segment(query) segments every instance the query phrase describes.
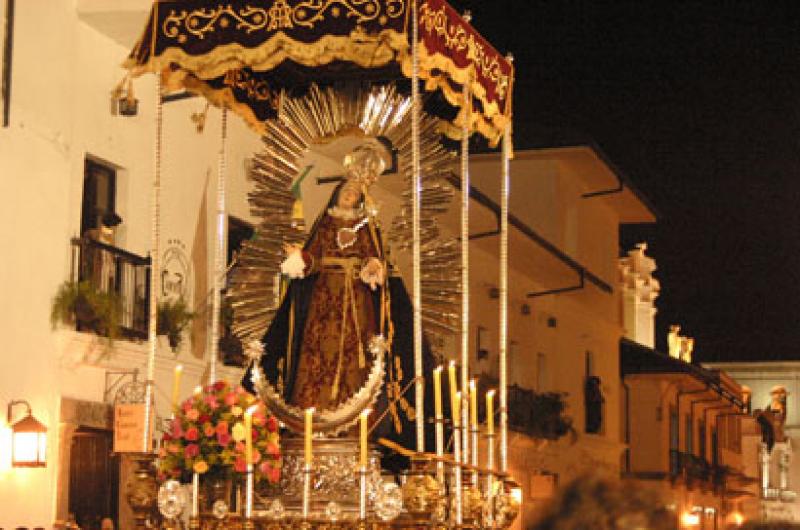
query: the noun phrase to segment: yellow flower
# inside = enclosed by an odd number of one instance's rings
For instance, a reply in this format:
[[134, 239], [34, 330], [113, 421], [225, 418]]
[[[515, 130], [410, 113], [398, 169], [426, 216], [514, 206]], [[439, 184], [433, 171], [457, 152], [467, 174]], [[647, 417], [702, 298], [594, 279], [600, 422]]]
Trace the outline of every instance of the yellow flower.
[[246, 435], [244, 426], [241, 422], [237, 422], [232, 429], [232, 436], [235, 441], [240, 442], [244, 440]]
[[236, 405], [231, 408], [231, 412], [233, 416], [238, 417], [242, 416], [243, 413], [243, 409], [237, 405]]
[[199, 473], [197, 474], [202, 474], [208, 471], [208, 464], [204, 461], [201, 460], [196, 462], [193, 467], [194, 472]]

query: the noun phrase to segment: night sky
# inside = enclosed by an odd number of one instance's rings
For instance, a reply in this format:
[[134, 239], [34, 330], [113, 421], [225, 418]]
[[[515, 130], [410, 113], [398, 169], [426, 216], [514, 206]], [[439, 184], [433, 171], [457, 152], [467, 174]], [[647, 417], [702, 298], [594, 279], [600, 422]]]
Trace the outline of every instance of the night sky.
[[622, 251], [643, 239], [649, 243], [649, 254], [656, 258], [663, 292], [658, 300], [657, 347], [664, 352], [667, 325], [680, 322], [684, 334], [696, 337], [695, 358], [702, 361], [744, 359], [800, 359], [800, 307], [800, 3], [764, 1], [741, 2], [565, 1], [470, 1], [452, 1], [455, 8], [472, 10], [474, 26], [502, 52], [513, 51], [517, 70], [515, 97], [515, 144], [522, 148], [545, 130], [568, 130], [592, 138], [654, 204], [660, 217], [656, 225], [624, 227], [621, 236]]

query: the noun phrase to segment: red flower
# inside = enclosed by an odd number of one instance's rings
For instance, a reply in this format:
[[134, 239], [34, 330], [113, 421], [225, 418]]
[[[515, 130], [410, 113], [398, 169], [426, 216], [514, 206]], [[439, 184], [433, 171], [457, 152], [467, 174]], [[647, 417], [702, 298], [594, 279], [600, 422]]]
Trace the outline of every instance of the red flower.
[[164, 442], [168, 442], [172, 440], [172, 436], [168, 433], [165, 433], [162, 438], [163, 443]]
[[199, 416], [198, 421], [200, 424], [204, 424], [209, 422], [212, 420], [211, 419], [210, 415], [206, 414], [203, 414]]
[[227, 384], [225, 381], [220, 380], [220, 381], [215, 382], [213, 386], [214, 390], [218, 392], [221, 391], [226, 388]]
[[241, 473], [245, 473], [247, 470], [247, 465], [245, 460], [243, 457], [239, 456], [240, 457], [237, 457], [234, 463], [234, 470]]
[[205, 423], [203, 427], [205, 437], [210, 438], [212, 438], [215, 434], [215, 430], [213, 426], [209, 423]]
[[246, 447], [244, 443], [242, 442], [237, 442], [235, 445], [235, 450], [236, 452], [244, 454]]
[[229, 433], [229, 429], [228, 422], [223, 420], [218, 423], [216, 429], [217, 434], [227, 434]]
[[236, 393], [230, 392], [224, 396], [224, 401], [227, 406], [232, 406], [236, 403], [237, 399]]
[[193, 458], [199, 455], [200, 450], [199, 445], [195, 444], [190, 444], [185, 447], [185, 457], [188, 458]]
[[278, 423], [277, 419], [273, 416], [270, 416], [267, 421], [267, 428], [269, 432], [276, 432], [278, 429]]
[[268, 443], [266, 449], [267, 452], [271, 457], [276, 458], [280, 457], [280, 449], [278, 445], [273, 443]]
[[194, 441], [198, 440], [199, 436], [199, 433], [197, 428], [195, 427], [191, 427], [186, 431], [185, 436], [186, 440], [190, 441]]
[[274, 466], [268, 468], [267, 475], [269, 482], [273, 483], [277, 483], [280, 479], [280, 468]]
[[231, 439], [231, 438], [230, 434], [226, 433], [219, 433], [218, 431], [217, 436], [217, 441], [222, 447], [226, 446], [230, 443]]

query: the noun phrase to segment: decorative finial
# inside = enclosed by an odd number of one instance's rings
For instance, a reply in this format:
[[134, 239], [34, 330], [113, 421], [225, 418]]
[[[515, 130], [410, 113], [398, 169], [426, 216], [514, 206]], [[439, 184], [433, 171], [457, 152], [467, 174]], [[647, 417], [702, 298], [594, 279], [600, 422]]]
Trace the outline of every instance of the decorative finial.
[[472, 19], [472, 15], [471, 10], [465, 10], [462, 16], [463, 20], [468, 23], [470, 23]]

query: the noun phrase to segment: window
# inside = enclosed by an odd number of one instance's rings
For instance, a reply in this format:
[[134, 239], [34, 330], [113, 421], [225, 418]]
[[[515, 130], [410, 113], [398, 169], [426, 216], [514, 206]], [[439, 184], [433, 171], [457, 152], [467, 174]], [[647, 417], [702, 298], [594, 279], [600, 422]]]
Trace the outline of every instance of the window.
[[699, 455], [703, 460], [707, 459], [706, 448], [706, 424], [704, 420], [698, 421], [698, 449]]
[[109, 164], [87, 157], [85, 163], [80, 235], [84, 236], [88, 230], [99, 228], [104, 215], [115, 213], [116, 191], [116, 168]]
[[670, 473], [673, 475], [677, 475], [680, 471], [680, 461], [678, 457], [679, 447], [679, 420], [676, 408], [674, 406], [670, 406], [669, 415], [669, 431], [670, 453]]
[[685, 415], [685, 452], [688, 456], [693, 453], [693, 424], [691, 415]]
[[594, 357], [593, 352], [589, 351], [585, 351], [585, 373], [586, 379], [594, 375], [595, 375], [594, 364]]

